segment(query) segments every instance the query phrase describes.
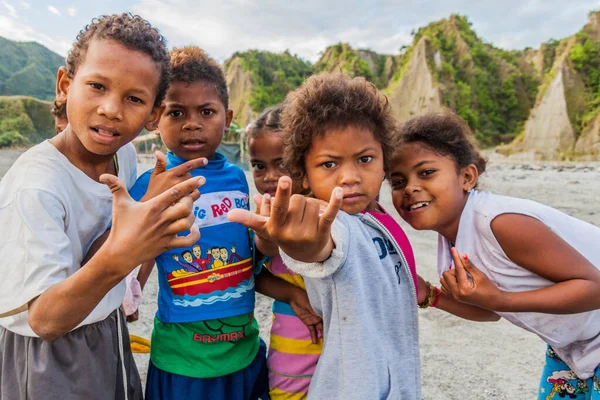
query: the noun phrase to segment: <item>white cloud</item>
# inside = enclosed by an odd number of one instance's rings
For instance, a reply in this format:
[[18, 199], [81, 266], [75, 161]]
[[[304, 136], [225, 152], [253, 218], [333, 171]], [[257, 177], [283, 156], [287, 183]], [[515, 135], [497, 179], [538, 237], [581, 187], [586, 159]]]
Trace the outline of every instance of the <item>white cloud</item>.
[[26, 9], [30, 9], [31, 7], [32, 6], [28, 3], [24, 1], [21, 1], [20, 3], [23, 8]]
[[197, 44], [222, 62], [237, 50], [258, 49], [279, 52], [288, 49], [293, 53], [314, 62], [326, 47], [340, 41], [347, 42], [356, 48], [369, 48], [378, 52], [397, 54], [400, 46], [412, 43], [411, 31], [454, 13], [468, 16], [474, 28], [484, 41], [506, 48], [536, 47], [553, 37], [561, 38], [577, 32], [585, 23], [588, 11], [600, 7], [600, 0], [580, 0], [566, 3], [562, 0], [504, 0], [500, 2], [483, 2], [476, 0], [383, 0], [367, 4], [358, 0], [306, 0], [302, 2], [283, 2], [279, 0], [222, 0], [216, 3], [205, 0], [140, 0], [132, 9], [159, 27], [171, 45]]
[[49, 11], [53, 14], [58, 15], [56, 16], [61, 16], [61, 12], [55, 7], [51, 5], [50, 5], [47, 7]]
[[67, 9], [67, 14], [71, 17], [75, 17], [77, 15], [78, 11], [76, 8], [71, 7]]
[[52, 38], [37, 31], [30, 26], [9, 17], [0, 15], [0, 36], [17, 41], [34, 41], [39, 43], [56, 52], [61, 55], [66, 55], [71, 46], [71, 42], [63, 38]]
[[10, 16], [14, 18], [16, 18], [18, 17], [16, 11], [16, 9], [12, 5], [5, 1], [3, 1], [3, 4], [8, 11]]

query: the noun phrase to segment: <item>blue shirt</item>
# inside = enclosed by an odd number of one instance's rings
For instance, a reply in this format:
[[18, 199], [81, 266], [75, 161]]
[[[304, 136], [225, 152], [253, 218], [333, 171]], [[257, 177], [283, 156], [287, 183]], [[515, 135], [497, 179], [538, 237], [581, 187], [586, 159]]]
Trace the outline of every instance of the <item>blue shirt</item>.
[[[229, 222], [227, 218], [227, 211], [236, 208], [249, 209], [249, 189], [244, 172], [238, 167], [227, 162], [222, 154], [216, 152], [215, 157], [204, 167], [191, 171], [192, 177], [203, 176], [207, 182], [200, 188], [201, 196], [194, 204], [195, 225], [199, 225], [201, 236], [195, 246], [170, 250], [159, 255], [156, 259], [159, 275], [159, 293], [157, 317], [163, 323], [184, 323], [224, 318], [253, 312], [255, 300], [250, 238], [248, 229], [241, 224]], [[140, 176], [130, 191], [132, 197], [137, 200], [143, 197], [147, 190], [152, 170], [149, 170]], [[187, 161], [168, 152], [167, 159], [167, 170]]]

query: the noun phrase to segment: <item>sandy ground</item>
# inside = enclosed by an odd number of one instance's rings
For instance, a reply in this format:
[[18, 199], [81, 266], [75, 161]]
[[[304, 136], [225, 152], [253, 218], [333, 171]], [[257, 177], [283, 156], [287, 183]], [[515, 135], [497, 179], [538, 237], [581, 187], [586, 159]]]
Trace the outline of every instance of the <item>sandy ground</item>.
[[[534, 335], [513, 326], [505, 321], [494, 323], [475, 323], [462, 320], [438, 310], [421, 310], [420, 315], [420, 341], [422, 372], [423, 400], [500, 399], [530, 399], [535, 398], [544, 356], [545, 344]], [[504, 194], [536, 200], [559, 209], [581, 219], [600, 226], [600, 210], [596, 201], [600, 186], [600, 163], [567, 163], [525, 164], [509, 163], [501, 158], [491, 156], [490, 165], [481, 182], [481, 188]], [[434, 233], [413, 231], [393, 212], [408, 234], [415, 251], [419, 273], [431, 282], [436, 282], [436, 253], [437, 237]], [[156, 310], [157, 282], [155, 272], [151, 277], [146, 289], [144, 301], [140, 310], [140, 320], [130, 325], [130, 333], [150, 338], [153, 316]], [[263, 339], [268, 342], [268, 333], [270, 326], [270, 300], [257, 294], [256, 316], [259, 322]], [[18, 153], [14, 151], [1, 151], [0, 156], [0, 177]], [[136, 355], [140, 372], [145, 380], [149, 355]], [[388, 186], [384, 185], [381, 196], [384, 206], [393, 211]], [[140, 172], [147, 169], [148, 163], [144, 162], [140, 167]], [[253, 189], [251, 176], [247, 177]]]

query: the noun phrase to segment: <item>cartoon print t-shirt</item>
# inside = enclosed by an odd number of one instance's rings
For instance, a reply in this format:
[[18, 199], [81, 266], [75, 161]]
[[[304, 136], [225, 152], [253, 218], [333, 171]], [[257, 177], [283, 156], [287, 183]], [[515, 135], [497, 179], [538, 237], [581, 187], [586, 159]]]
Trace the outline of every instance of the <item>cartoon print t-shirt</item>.
[[[248, 186], [244, 172], [236, 166], [227, 162], [224, 156], [217, 152], [214, 159], [209, 161], [207, 166], [192, 171], [192, 176], [204, 176], [207, 183], [200, 188], [201, 196], [194, 204], [193, 212], [196, 217], [195, 223], [199, 226], [201, 235], [199, 242], [188, 248], [180, 248], [167, 251], [156, 258], [159, 275], [159, 294], [157, 318], [164, 323], [184, 323], [230, 317], [252, 312], [254, 308], [254, 283], [249, 232], [247, 228], [240, 224], [229, 222], [226, 217], [228, 210], [236, 208], [248, 209]], [[130, 192], [134, 199], [141, 199], [148, 188], [151, 170], [141, 175]], [[172, 168], [186, 161], [169, 152], [167, 168]]]

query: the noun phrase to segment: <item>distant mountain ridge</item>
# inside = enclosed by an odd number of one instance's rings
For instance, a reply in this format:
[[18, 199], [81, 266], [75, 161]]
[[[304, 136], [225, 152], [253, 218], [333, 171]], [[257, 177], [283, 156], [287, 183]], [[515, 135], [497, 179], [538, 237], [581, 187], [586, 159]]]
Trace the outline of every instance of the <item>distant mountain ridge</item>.
[[0, 94], [5, 96], [18, 95], [31, 96], [43, 100], [50, 101], [54, 99], [56, 73], [59, 67], [65, 63], [63, 58], [40, 44], [33, 42], [16, 42], [0, 37]]
[[[288, 92], [296, 88], [309, 76], [316, 73], [338, 71], [354, 76], [362, 76], [371, 81], [387, 95], [395, 117], [401, 122], [411, 117], [427, 112], [452, 109], [468, 122], [480, 144], [486, 147], [500, 145], [499, 151], [512, 157], [525, 156], [546, 159], [569, 159], [575, 157], [600, 158], [600, 12], [589, 12], [589, 22], [575, 35], [559, 40], [549, 40], [536, 49], [504, 50], [483, 41], [473, 29], [467, 17], [455, 14], [411, 32], [413, 39], [411, 46], [402, 46], [396, 54], [380, 54], [368, 49], [355, 49], [345, 42], [328, 46], [314, 65], [286, 51], [279, 53], [255, 50], [234, 53], [223, 65], [230, 94], [230, 106], [234, 111], [234, 119], [242, 128], [267, 107], [282, 101]], [[22, 94], [52, 101], [56, 69], [63, 63], [62, 58], [37, 43], [19, 43], [0, 38], [0, 94]]]

